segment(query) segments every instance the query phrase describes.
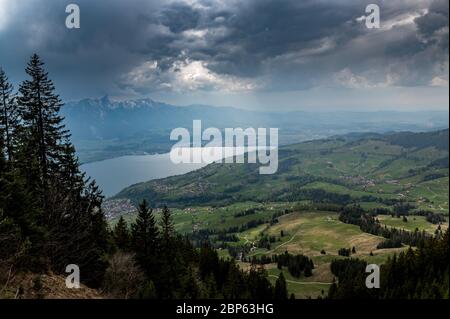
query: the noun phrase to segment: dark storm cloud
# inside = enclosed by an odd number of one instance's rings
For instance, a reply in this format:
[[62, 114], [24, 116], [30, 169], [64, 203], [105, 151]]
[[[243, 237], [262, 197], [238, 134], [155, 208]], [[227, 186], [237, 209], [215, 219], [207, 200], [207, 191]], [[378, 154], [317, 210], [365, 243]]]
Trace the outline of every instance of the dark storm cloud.
[[422, 16], [415, 19], [415, 23], [416, 23], [420, 34], [425, 37], [425, 39], [435, 42], [437, 41], [442, 47], [442, 49], [447, 50], [448, 54], [448, 32], [442, 32], [443, 29], [448, 28], [449, 24], [449, 0], [435, 0], [431, 4], [427, 13]]
[[13, 19], [0, 29], [0, 62], [15, 81], [23, 77], [23, 65], [31, 52], [39, 52], [48, 63], [49, 68], [64, 96], [69, 98], [105, 94], [149, 93], [164, 90], [251, 90], [274, 91], [303, 89], [318, 86], [354, 86], [425, 85], [448, 82], [448, 0], [424, 1], [377, 1], [381, 8], [382, 30], [368, 30], [358, 18], [365, 14], [366, 1], [358, 0], [333, 1], [319, 0], [246, 0], [189, 0], [179, 1], [117, 0], [101, 1], [83, 0], [77, 1], [81, 9], [81, 30], [69, 30], [64, 27], [65, 6], [72, 1], [18, 0], [0, 0], [11, 6]]
[[338, 7], [318, 2], [314, 4], [309, 1], [304, 2], [294, 1], [264, 1], [252, 1], [236, 8], [236, 15], [227, 23], [230, 33], [225, 42], [218, 43], [221, 52], [228, 52], [227, 47], [234, 48], [238, 47], [239, 51], [235, 54], [231, 53], [232, 60], [225, 54], [220, 53], [214, 56], [214, 61], [218, 63], [216, 70], [224, 73], [228, 70], [249, 75], [254, 75], [251, 69], [264, 63], [266, 59], [275, 58], [290, 52], [295, 52], [314, 47], [320, 39], [329, 38], [337, 42], [344, 41], [344, 37], [350, 37], [359, 31], [350, 20], [362, 12], [360, 6], [344, 6]]
[[11, 1], [14, 17], [6, 26], [6, 30], [0, 30], [0, 41], [1, 45], [0, 58], [1, 63], [15, 79], [23, 78], [23, 68], [29, 56], [34, 52], [39, 53], [47, 63], [50, 72], [59, 88], [66, 96], [75, 97], [83, 94], [90, 95], [107, 94], [115, 89], [114, 81], [120, 74], [128, 72], [135, 64], [143, 60], [149, 51], [149, 47], [154, 47], [153, 54], [162, 57], [171, 53], [164, 44], [171, 42], [170, 32], [166, 32], [163, 26], [157, 24], [153, 14], [160, 8], [159, 4], [149, 1], [122, 1], [118, 0], [100, 1], [81, 0], [76, 2], [81, 8], [81, 28], [77, 30], [70, 30], [65, 27], [65, 6], [73, 1]]
[[168, 27], [172, 32], [177, 33], [187, 30], [196, 28], [199, 22], [200, 17], [200, 13], [188, 5], [180, 3], [176, 3], [163, 9], [159, 20], [160, 23]]

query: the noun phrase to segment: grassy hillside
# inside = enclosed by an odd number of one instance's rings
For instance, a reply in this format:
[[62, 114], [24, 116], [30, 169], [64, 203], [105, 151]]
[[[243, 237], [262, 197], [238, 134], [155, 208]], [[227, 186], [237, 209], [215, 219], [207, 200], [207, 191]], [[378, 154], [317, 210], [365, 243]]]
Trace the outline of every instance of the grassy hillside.
[[[378, 216], [378, 218], [382, 224], [399, 229], [403, 229], [409, 231], [415, 231], [416, 228], [420, 230], [424, 230], [432, 234], [435, 232], [439, 225], [432, 224], [428, 222], [424, 216], [410, 216], [405, 222], [402, 218], [389, 216], [383, 215], [385, 216]], [[448, 228], [448, 224], [442, 224], [441, 227], [444, 230]]]
[[[223, 258], [236, 258], [242, 268], [248, 269], [252, 258], [259, 259], [283, 254], [287, 251], [291, 254], [308, 256], [315, 263], [311, 276], [293, 277], [286, 267], [277, 268], [277, 264], [272, 262], [264, 265], [270, 280], [274, 283], [281, 272], [286, 279], [288, 290], [298, 298], [326, 296], [334, 278], [329, 266], [333, 260], [345, 258], [338, 253], [341, 248], [354, 249], [351, 256], [372, 263], [381, 264], [407, 247], [384, 249], [376, 248], [385, 238], [363, 232], [358, 226], [344, 223], [339, 220], [339, 215], [332, 207], [356, 204], [367, 210], [385, 209], [384, 214], [376, 216], [382, 225], [410, 231], [423, 230], [432, 235], [437, 228], [447, 229], [449, 223], [433, 224], [424, 216], [414, 215], [416, 211], [425, 210], [448, 215], [448, 130], [430, 133], [362, 134], [354, 134], [282, 147], [279, 151], [280, 163], [277, 175], [259, 175], [258, 165], [238, 164], [215, 164], [189, 174], [134, 185], [122, 191], [116, 198], [124, 198], [136, 203], [145, 198], [156, 207], [166, 203], [172, 209], [176, 230], [198, 241], [206, 239], [211, 242]], [[406, 204], [411, 215], [406, 219], [398, 217], [398, 210]], [[125, 218], [129, 221], [135, 218], [135, 214], [127, 214]]]
[[[377, 249], [377, 246], [384, 238], [365, 233], [355, 225], [345, 224], [338, 220], [337, 212], [315, 211], [297, 211], [302, 204], [289, 202], [266, 203], [244, 202], [222, 207], [201, 206], [182, 209], [173, 209], [175, 227], [178, 232], [192, 236], [202, 230], [217, 231], [236, 236], [236, 241], [230, 241], [222, 240], [215, 235], [209, 236], [209, 240], [216, 246], [220, 256], [224, 258], [230, 258], [229, 249], [246, 250], [248, 258], [283, 254], [286, 250], [293, 254], [301, 254], [309, 256], [313, 260], [315, 267], [311, 277], [294, 278], [286, 269], [278, 270], [275, 263], [265, 265], [270, 281], [275, 282], [281, 271], [287, 280], [289, 292], [294, 293], [297, 298], [315, 298], [327, 293], [329, 287], [333, 281], [333, 276], [329, 268], [331, 260], [344, 258], [337, 253], [340, 248], [351, 248], [355, 247], [356, 251], [352, 256], [372, 263], [381, 264], [398, 252], [408, 248]], [[380, 222], [390, 227], [403, 228], [409, 230], [417, 229], [433, 232], [437, 226], [430, 223], [422, 216], [410, 216], [405, 224], [401, 218], [379, 215]], [[274, 237], [274, 242], [270, 243], [270, 247], [259, 247], [258, 243], [262, 237]], [[243, 230], [232, 228], [256, 221], [262, 221], [259, 225]], [[239, 262], [240, 266], [245, 269], [250, 267], [249, 262]], [[130, 222], [135, 219], [135, 214], [130, 214], [125, 217]], [[279, 216], [276, 223], [271, 222], [274, 215]], [[447, 228], [449, 224], [442, 224], [442, 228]], [[160, 218], [158, 209], [155, 217]]]
[[419, 209], [425, 209], [444, 213], [448, 213], [448, 130], [429, 133], [403, 133], [383, 135], [353, 135], [303, 143], [279, 148], [279, 169], [275, 175], [260, 175], [256, 164], [212, 164], [203, 169], [184, 175], [133, 185], [120, 192], [115, 198], [127, 198], [136, 203], [144, 198], [155, 205], [167, 204], [173, 207], [185, 207], [203, 205], [225, 206], [232, 203], [250, 201], [262, 202], [271, 201], [296, 201], [307, 200], [347, 204], [355, 202], [360, 203], [391, 206], [397, 201], [407, 201], [413, 203]]
[[[340, 222], [336, 213], [328, 212], [298, 212], [279, 217], [279, 222], [258, 232], [253, 232], [253, 236], [250, 240], [256, 240], [265, 234], [276, 237], [278, 241], [272, 245], [271, 250], [258, 248], [248, 257], [265, 255], [282, 254], [286, 251], [293, 254], [302, 254], [311, 257], [315, 266], [311, 277], [294, 278], [285, 268], [280, 270], [273, 264], [265, 265], [271, 279], [275, 281], [281, 271], [284, 275], [287, 281], [289, 291], [295, 294], [297, 298], [315, 298], [322, 295], [322, 292], [327, 293], [329, 287], [334, 280], [329, 268], [330, 262], [334, 259], [345, 258], [338, 255], [338, 249], [343, 248], [350, 248], [355, 247], [356, 251], [351, 257], [365, 259], [374, 263], [382, 263], [395, 253], [407, 248], [391, 249], [377, 249], [377, 245], [384, 239], [362, 232], [358, 227]], [[285, 236], [280, 238], [281, 230]]]

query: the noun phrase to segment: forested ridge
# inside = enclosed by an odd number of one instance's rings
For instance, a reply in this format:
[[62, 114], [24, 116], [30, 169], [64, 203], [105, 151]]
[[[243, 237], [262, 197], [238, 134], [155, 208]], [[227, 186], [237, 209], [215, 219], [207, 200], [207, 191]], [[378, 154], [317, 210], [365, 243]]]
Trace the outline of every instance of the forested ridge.
[[43, 68], [43, 63], [37, 55], [33, 55], [25, 70], [28, 77], [21, 84], [15, 93], [4, 72], [0, 71], [1, 134], [0, 171], [0, 263], [1, 273], [0, 282], [7, 281], [17, 271], [23, 269], [39, 273], [50, 269], [57, 273], [63, 273], [67, 264], [76, 264], [84, 270], [83, 282], [93, 286], [99, 286], [103, 279], [102, 275], [107, 267], [106, 256], [108, 249], [107, 225], [101, 209], [102, 195], [96, 184], [85, 177], [80, 171], [74, 148], [70, 141], [70, 135], [63, 125], [63, 119], [59, 114], [62, 103], [55, 91], [54, 85]]
[[[391, 248], [400, 247], [404, 244], [411, 246], [423, 246], [426, 240], [433, 236], [424, 231], [420, 231], [417, 229], [413, 232], [403, 230], [394, 228], [388, 228], [386, 225], [382, 226], [378, 219], [364, 210], [360, 206], [354, 205], [356, 206], [350, 206], [344, 207], [340, 213], [339, 218], [341, 222], [357, 225], [359, 226], [361, 230], [368, 233], [386, 238], [384, 242], [380, 243], [378, 248]], [[442, 230], [437, 230], [435, 234], [438, 238], [442, 236]], [[428, 212], [429, 216], [441, 216]], [[432, 219], [439, 220], [439, 217], [431, 217]], [[405, 214], [402, 218], [406, 218]]]
[[334, 260], [331, 265], [332, 272], [338, 279], [338, 283], [334, 283], [330, 288], [328, 297], [334, 299], [361, 298], [398, 299], [449, 299], [449, 243], [448, 230], [441, 238], [430, 238], [424, 241], [422, 245], [416, 249], [411, 248], [391, 258], [381, 266], [379, 289], [367, 289], [365, 282], [367, 275], [365, 271], [368, 262], [357, 259]]

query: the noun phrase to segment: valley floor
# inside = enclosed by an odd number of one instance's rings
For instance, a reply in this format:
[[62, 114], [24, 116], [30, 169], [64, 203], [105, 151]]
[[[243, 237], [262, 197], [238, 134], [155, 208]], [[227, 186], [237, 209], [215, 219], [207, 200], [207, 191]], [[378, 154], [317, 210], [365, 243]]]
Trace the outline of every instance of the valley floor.
[[[330, 269], [331, 260], [346, 258], [339, 255], [338, 251], [342, 248], [355, 249], [351, 257], [362, 259], [374, 264], [382, 264], [389, 258], [409, 247], [405, 246], [400, 248], [382, 249], [377, 249], [377, 245], [382, 242], [384, 238], [363, 232], [358, 226], [344, 223], [339, 220], [339, 213], [328, 211], [297, 211], [296, 207], [303, 203], [263, 203], [245, 202], [222, 207], [195, 207], [183, 209], [173, 209], [173, 214], [176, 230], [181, 233], [191, 234], [200, 230], [210, 230], [222, 232], [236, 236], [235, 241], [229, 242], [214, 240], [220, 256], [224, 258], [231, 258], [230, 250], [246, 247], [248, 251], [245, 258], [250, 259], [254, 257], [269, 256], [286, 252], [293, 254], [302, 254], [312, 259], [315, 267], [311, 277], [294, 278], [285, 268], [280, 270], [275, 263], [264, 265], [270, 280], [274, 284], [281, 271], [286, 279], [289, 292], [295, 294], [296, 298], [316, 298], [320, 296], [326, 296], [330, 286], [335, 279]], [[432, 234], [439, 226], [428, 222], [423, 216], [410, 216], [406, 222], [399, 218], [388, 215], [379, 215], [380, 223], [390, 227], [412, 231], [416, 229], [424, 230]], [[264, 237], [273, 238], [270, 247], [258, 247], [258, 242]], [[240, 268], [249, 269], [250, 262], [239, 262]], [[274, 215], [280, 215], [275, 223], [269, 222]], [[134, 215], [125, 215], [129, 223], [134, 219]], [[440, 225], [442, 230], [448, 229], [448, 222]], [[242, 229], [242, 225], [252, 225], [247, 229]], [[258, 225], [250, 223], [259, 221]], [[160, 216], [157, 209], [156, 216]]]

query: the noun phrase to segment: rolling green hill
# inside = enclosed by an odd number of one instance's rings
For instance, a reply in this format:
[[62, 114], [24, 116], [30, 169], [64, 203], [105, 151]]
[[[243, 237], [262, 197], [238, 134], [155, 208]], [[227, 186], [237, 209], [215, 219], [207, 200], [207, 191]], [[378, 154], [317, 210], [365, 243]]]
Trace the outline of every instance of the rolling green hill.
[[[339, 218], [339, 206], [357, 204], [368, 210], [381, 209], [385, 211], [376, 217], [382, 225], [410, 231], [421, 230], [433, 235], [436, 229], [448, 229], [448, 223], [432, 223], [420, 211], [448, 214], [448, 130], [428, 133], [352, 134], [282, 147], [279, 151], [279, 171], [273, 175], [260, 175], [258, 165], [240, 164], [214, 164], [187, 174], [130, 186], [118, 194], [115, 199], [124, 198], [136, 203], [145, 198], [156, 207], [165, 204], [172, 208], [175, 227], [178, 232], [190, 236], [194, 241], [209, 240], [223, 258], [246, 258], [238, 262], [242, 269], [250, 268], [249, 260], [253, 258], [266, 258], [286, 252], [305, 255], [311, 258], [315, 267], [309, 277], [293, 277], [286, 267], [279, 269], [276, 263], [270, 262], [264, 266], [271, 281], [275, 282], [281, 272], [287, 280], [288, 291], [298, 298], [325, 296], [333, 281], [330, 264], [333, 260], [346, 258], [339, 255], [340, 248], [355, 248], [352, 257], [379, 264], [385, 263], [388, 258], [406, 249], [406, 245], [387, 249], [377, 247], [385, 238], [364, 232], [356, 225], [343, 223]], [[399, 217], [401, 208], [407, 207], [411, 214], [407, 220]], [[133, 221], [135, 214], [126, 214], [126, 220]]]
[[199, 170], [184, 175], [132, 185], [119, 193], [115, 198], [126, 198], [135, 203], [145, 198], [155, 206], [166, 204], [171, 207], [185, 207], [206, 205], [223, 206], [233, 203], [249, 201], [264, 202], [308, 201], [340, 204], [359, 203], [363, 205], [377, 207], [389, 207], [400, 201], [410, 202], [418, 209], [425, 209], [437, 212], [448, 213], [448, 166], [449, 130], [421, 133], [395, 133], [383, 135], [371, 134], [354, 134], [282, 147], [279, 151], [279, 169], [275, 175], [259, 175], [258, 164], [213, 164]]
[[[327, 293], [334, 277], [330, 270], [330, 264], [333, 260], [346, 258], [339, 255], [339, 249], [355, 247], [356, 251], [351, 256], [371, 263], [382, 264], [390, 257], [409, 248], [405, 245], [399, 248], [381, 249], [376, 246], [385, 240], [381, 237], [363, 232], [358, 226], [344, 223], [339, 220], [339, 214], [331, 211], [319, 211], [299, 210], [301, 203], [259, 203], [245, 202], [222, 207], [215, 207], [203, 206], [172, 210], [175, 227], [178, 233], [190, 235], [193, 240], [202, 239], [209, 240], [223, 258], [235, 257], [243, 250], [248, 261], [238, 263], [242, 269], [249, 269], [250, 265], [248, 259], [282, 254], [286, 251], [292, 254], [304, 254], [312, 259], [315, 266], [310, 277], [294, 278], [286, 268], [278, 269], [276, 264], [270, 263], [264, 266], [268, 273], [270, 279], [273, 283], [282, 271], [287, 280], [288, 290], [298, 298], [317, 297]], [[421, 216], [410, 216], [407, 223], [398, 218], [387, 215], [379, 215], [380, 222], [391, 227], [402, 228], [412, 230], [416, 228], [433, 233], [438, 226], [430, 223]], [[266, 237], [275, 239], [267, 245], [261, 246], [261, 240]], [[125, 219], [130, 223], [135, 219], [135, 214], [128, 214]], [[445, 230], [448, 226], [447, 222], [440, 226]], [[159, 209], [156, 213], [156, 218], [160, 219]], [[274, 215], [278, 216], [276, 222], [272, 222]], [[229, 237], [221, 238], [219, 234], [224, 234]]]

